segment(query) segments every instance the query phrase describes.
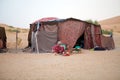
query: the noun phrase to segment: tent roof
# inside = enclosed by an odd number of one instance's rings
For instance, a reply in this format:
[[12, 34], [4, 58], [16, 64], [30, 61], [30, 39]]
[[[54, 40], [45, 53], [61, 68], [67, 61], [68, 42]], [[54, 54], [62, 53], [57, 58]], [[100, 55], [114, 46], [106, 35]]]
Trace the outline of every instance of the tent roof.
[[44, 17], [46, 18], [42, 18], [38, 20], [37, 20], [31, 24], [33, 24], [39, 22], [44, 22], [57, 20], [60, 18], [52, 17]]
[[42, 18], [38, 20], [37, 20], [31, 24], [37, 24], [37, 22], [41, 22], [45, 24], [50, 23], [62, 22], [70, 20], [78, 21], [83, 22], [89, 24], [95, 25], [96, 27], [101, 25], [97, 25], [90, 23], [86, 22], [88, 21], [79, 20], [81, 19], [71, 18], [61, 19], [54, 17], [44, 17], [46, 18]]

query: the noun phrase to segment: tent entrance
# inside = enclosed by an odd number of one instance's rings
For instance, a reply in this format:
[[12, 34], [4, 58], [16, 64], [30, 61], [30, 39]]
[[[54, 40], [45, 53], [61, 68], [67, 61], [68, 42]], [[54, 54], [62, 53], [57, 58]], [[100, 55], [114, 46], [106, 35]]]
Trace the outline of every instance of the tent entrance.
[[74, 47], [77, 46], [81, 46], [79, 47], [84, 48], [84, 32], [78, 39], [75, 44]]

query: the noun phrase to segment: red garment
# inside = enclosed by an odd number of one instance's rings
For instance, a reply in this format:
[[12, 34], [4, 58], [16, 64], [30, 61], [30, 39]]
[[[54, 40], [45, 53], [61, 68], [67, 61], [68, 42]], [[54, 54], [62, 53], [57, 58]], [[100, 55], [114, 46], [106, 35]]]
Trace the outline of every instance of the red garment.
[[53, 46], [52, 50], [54, 51], [52, 52], [59, 53], [63, 53], [64, 51], [64, 47], [59, 46], [61, 45], [56, 45], [54, 46]]

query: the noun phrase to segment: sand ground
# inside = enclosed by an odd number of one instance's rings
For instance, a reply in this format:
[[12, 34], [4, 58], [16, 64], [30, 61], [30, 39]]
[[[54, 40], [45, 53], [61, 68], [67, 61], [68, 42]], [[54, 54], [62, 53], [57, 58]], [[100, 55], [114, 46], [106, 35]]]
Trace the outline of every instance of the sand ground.
[[30, 53], [17, 52], [9, 52], [0, 54], [0, 80], [120, 80], [120, 34], [118, 33], [114, 33], [114, 38], [116, 47], [114, 50], [108, 51], [99, 51], [81, 50], [83, 51], [79, 54], [73, 54], [70, 56], [65, 56], [55, 55], [51, 53], [42, 54]]

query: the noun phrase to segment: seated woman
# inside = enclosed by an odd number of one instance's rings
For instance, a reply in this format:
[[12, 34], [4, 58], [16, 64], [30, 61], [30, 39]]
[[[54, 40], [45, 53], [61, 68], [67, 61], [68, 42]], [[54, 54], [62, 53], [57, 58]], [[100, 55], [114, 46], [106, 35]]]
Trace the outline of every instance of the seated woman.
[[54, 55], [59, 54], [65, 56], [70, 56], [70, 54], [69, 45], [68, 47], [65, 43], [64, 45], [61, 41], [57, 41], [59, 42], [54, 46], [53, 45], [52, 52], [56, 54]]
[[65, 50], [65, 49], [62, 43], [60, 42], [62, 41], [58, 41], [58, 43], [54, 46], [52, 47], [52, 51], [53, 53], [62, 54]]

